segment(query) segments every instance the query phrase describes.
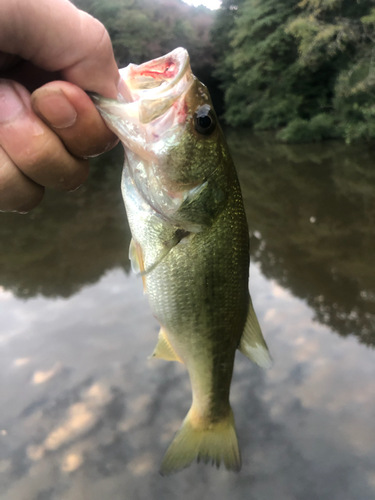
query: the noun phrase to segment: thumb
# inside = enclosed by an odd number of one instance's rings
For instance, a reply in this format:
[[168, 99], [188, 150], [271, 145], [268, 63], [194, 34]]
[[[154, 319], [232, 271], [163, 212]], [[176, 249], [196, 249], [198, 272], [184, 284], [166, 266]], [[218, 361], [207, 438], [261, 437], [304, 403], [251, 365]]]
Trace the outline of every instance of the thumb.
[[60, 71], [64, 78], [85, 90], [89, 90], [97, 92], [108, 97], [116, 97], [119, 78], [118, 70], [109, 36], [105, 28], [98, 20], [78, 9], [67, 0], [14, 0], [0, 2], [0, 51], [20, 57], [47, 71]]

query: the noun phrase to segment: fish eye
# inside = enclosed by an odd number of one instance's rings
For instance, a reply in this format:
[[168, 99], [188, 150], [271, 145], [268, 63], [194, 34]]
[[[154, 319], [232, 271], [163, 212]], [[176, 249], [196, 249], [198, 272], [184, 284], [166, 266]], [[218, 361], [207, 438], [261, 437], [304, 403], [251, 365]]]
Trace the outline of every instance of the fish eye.
[[212, 112], [211, 111], [211, 107], [206, 104], [199, 107], [194, 115], [195, 129], [197, 132], [203, 135], [211, 135], [214, 130], [216, 126], [216, 122]]

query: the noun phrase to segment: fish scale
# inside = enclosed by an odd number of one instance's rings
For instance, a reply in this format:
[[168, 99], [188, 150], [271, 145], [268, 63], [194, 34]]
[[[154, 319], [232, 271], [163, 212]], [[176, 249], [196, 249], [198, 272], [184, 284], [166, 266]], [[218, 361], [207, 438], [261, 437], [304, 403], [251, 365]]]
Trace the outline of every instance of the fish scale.
[[[120, 71], [131, 101], [120, 102], [95, 96], [94, 101], [108, 125], [122, 140], [126, 155], [122, 184], [123, 195], [133, 239], [130, 250], [133, 269], [141, 275], [152, 311], [161, 327], [153, 357], [183, 362], [188, 370], [192, 389], [192, 406], [165, 455], [160, 470], [161, 474], [171, 474], [189, 466], [195, 458], [218, 465], [222, 462], [228, 470], [240, 471], [241, 461], [229, 396], [236, 348], [260, 366], [270, 367], [271, 359], [252, 305], [248, 289], [249, 263], [249, 234], [236, 171], [206, 88], [192, 75], [187, 52], [180, 48], [163, 57], [138, 66], [132, 65]], [[166, 71], [172, 61], [174, 72]]]

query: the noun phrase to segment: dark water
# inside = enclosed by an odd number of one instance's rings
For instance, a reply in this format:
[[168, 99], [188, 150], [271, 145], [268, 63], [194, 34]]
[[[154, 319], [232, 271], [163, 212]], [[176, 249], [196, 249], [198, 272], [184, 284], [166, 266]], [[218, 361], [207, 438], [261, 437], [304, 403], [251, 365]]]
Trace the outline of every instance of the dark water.
[[239, 476], [196, 463], [176, 476], [161, 478], [157, 471], [163, 454], [191, 404], [188, 375], [180, 364], [147, 359], [155, 344], [158, 328], [149, 310], [139, 279], [129, 273], [127, 250], [130, 241], [120, 194], [121, 152], [116, 151], [93, 162], [91, 178], [85, 187], [70, 195], [49, 193], [41, 206], [30, 215], [0, 214], [0, 500], [99, 500], [197, 498], [268, 500], [369, 500], [375, 497], [375, 214], [375, 152], [365, 147], [331, 143], [294, 147], [275, 144], [271, 136], [229, 135], [243, 190], [251, 234], [252, 256], [250, 287], [256, 309], [276, 364], [266, 373], [238, 353], [232, 387], [232, 400], [244, 465]]

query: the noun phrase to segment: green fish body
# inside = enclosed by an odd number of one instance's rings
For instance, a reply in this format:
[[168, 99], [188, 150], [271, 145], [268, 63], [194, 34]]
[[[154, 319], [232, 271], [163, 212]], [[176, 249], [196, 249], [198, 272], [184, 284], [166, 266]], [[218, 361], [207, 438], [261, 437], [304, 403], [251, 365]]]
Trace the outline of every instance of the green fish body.
[[92, 96], [107, 125], [122, 139], [126, 154], [122, 183], [122, 190], [133, 239], [129, 251], [133, 269], [141, 274], [152, 311], [161, 326], [153, 356], [186, 364], [192, 388], [192, 406], [174, 440], [166, 452], [160, 472], [170, 474], [189, 466], [195, 458], [218, 465], [223, 462], [228, 470], [240, 471], [241, 462], [229, 396], [236, 348], [262, 367], [270, 367], [271, 359], [253, 309], [248, 289], [249, 265], [249, 234], [237, 175], [207, 90], [191, 73], [187, 51], [180, 48], [167, 55], [139, 66], [130, 65], [121, 72], [125, 86], [125, 99], [118, 101]]

